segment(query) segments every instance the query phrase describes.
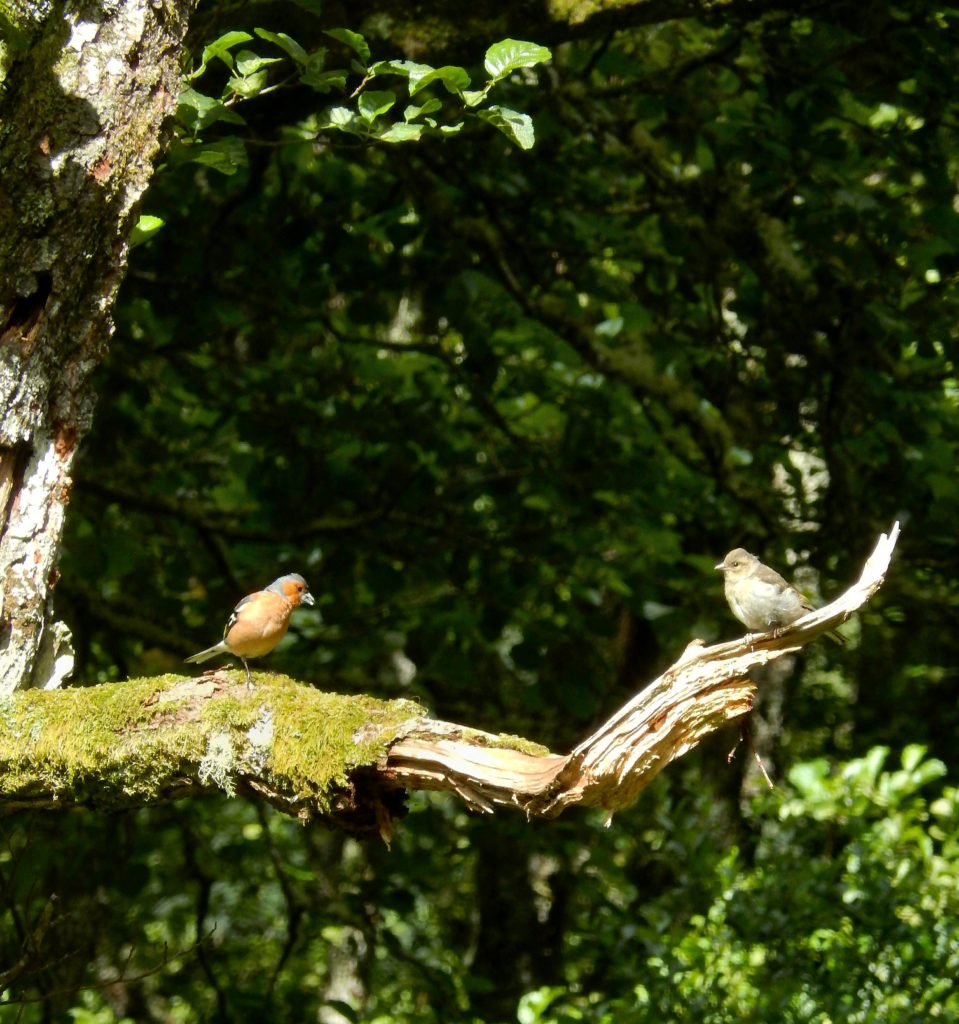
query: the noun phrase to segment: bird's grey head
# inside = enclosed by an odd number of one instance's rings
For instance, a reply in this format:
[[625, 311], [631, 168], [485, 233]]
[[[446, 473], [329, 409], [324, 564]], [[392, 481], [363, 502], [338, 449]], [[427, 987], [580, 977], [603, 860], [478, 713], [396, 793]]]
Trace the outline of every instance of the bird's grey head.
[[312, 606], [315, 600], [309, 591], [308, 585], [303, 577], [299, 574], [291, 573], [282, 576], [273, 581], [265, 590], [277, 593], [289, 600], [293, 601], [294, 606], [302, 603]]
[[758, 559], [743, 548], [738, 548], [729, 552], [721, 563], [714, 567], [731, 578], [743, 578], [750, 574], [758, 563]]

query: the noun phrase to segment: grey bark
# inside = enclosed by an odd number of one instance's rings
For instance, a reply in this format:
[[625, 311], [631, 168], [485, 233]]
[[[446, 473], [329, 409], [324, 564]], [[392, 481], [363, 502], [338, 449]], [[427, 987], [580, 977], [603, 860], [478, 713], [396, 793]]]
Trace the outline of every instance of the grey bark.
[[94, 398], [89, 377], [104, 355], [112, 331], [111, 308], [126, 265], [129, 233], [163, 143], [179, 92], [179, 56], [193, 0], [111, 0], [105, 4], [77, 7], [17, 5], [19, 36], [0, 50], [0, 353], [0, 697], [29, 686], [57, 687], [73, 666], [67, 628], [53, 619], [51, 595], [77, 443], [90, 424]]

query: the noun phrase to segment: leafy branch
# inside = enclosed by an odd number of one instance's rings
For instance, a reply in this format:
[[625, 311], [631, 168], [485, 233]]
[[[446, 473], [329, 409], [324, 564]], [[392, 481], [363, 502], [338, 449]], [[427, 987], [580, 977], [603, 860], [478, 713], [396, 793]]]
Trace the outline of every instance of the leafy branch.
[[[310, 52], [288, 35], [256, 27], [253, 35], [244, 31], [229, 31], [203, 48], [199, 65], [185, 75], [178, 111], [179, 159], [187, 158], [231, 175], [246, 162], [243, 140], [233, 136], [207, 141], [204, 134], [214, 124], [246, 125], [237, 108], [244, 103], [282, 88], [302, 85], [320, 94], [341, 93], [343, 99], [301, 121], [293, 130], [293, 141], [310, 142], [331, 131], [344, 132], [366, 142], [396, 143], [418, 141], [428, 135], [443, 137], [459, 133], [471, 118], [492, 125], [523, 150], [531, 149], [536, 138], [530, 115], [488, 100], [496, 86], [517, 72], [530, 69], [551, 59], [550, 49], [531, 42], [505, 39], [489, 47], [484, 58], [485, 77], [478, 89], [466, 68], [452, 65], [438, 67], [406, 60], [371, 61], [370, 47], [363, 35], [347, 29], [330, 29], [325, 34], [353, 52], [349, 67], [328, 66], [329, 49], [320, 47]], [[218, 64], [229, 72], [218, 97], [201, 92], [195, 84]], [[249, 47], [258, 42], [281, 52], [263, 56]], [[400, 81], [388, 88], [372, 88], [388, 78]]]

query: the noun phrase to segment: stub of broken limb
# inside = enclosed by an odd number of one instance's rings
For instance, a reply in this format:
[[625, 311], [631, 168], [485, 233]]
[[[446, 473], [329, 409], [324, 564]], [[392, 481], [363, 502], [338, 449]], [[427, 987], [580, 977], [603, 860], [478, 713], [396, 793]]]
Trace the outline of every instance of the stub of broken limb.
[[856, 582], [835, 600], [780, 630], [707, 647], [694, 640], [676, 662], [567, 755], [529, 753], [508, 739], [426, 719], [418, 720], [391, 746], [383, 767], [394, 783], [407, 788], [445, 790], [456, 793], [474, 810], [488, 813], [499, 807], [515, 807], [530, 816], [553, 817], [572, 805], [601, 806], [611, 814], [631, 804], [660, 771], [715, 731], [751, 711], [756, 691], [750, 672], [795, 651], [841, 624], [873, 596], [884, 580], [899, 534], [899, 523], [880, 537]]

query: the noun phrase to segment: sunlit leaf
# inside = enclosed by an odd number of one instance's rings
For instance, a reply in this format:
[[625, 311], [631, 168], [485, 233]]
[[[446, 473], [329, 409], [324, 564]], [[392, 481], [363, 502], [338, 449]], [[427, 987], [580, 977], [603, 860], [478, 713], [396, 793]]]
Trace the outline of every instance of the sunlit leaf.
[[245, 123], [244, 119], [235, 111], [226, 106], [222, 101], [200, 93], [190, 88], [185, 88], [180, 93], [177, 115], [180, 121], [195, 132], [201, 131], [210, 125], [218, 121], [241, 125]]
[[207, 166], [226, 175], [231, 175], [247, 165], [247, 154], [243, 143], [238, 139], [234, 137], [219, 140], [212, 142], [193, 145], [189, 149], [189, 157], [191, 161]]
[[254, 38], [248, 33], [241, 31], [231, 31], [224, 34], [203, 48], [200, 68], [191, 77], [198, 77], [206, 67], [209, 62], [214, 59], [219, 59], [228, 67], [232, 69], [233, 65], [233, 58], [230, 52], [231, 49]]
[[460, 93], [470, 85], [470, 77], [464, 68], [453, 66], [446, 66], [434, 69], [419, 77], [411, 74], [410, 79], [410, 93], [411, 97], [429, 85], [437, 81], [442, 83], [450, 93]]
[[359, 95], [357, 106], [361, 117], [368, 122], [372, 123], [376, 118], [390, 110], [396, 102], [396, 95], [390, 91], [365, 91]]
[[421, 137], [425, 126], [405, 123], [396, 123], [375, 137], [381, 141], [388, 142], [399, 142], [416, 141]]
[[535, 141], [535, 136], [532, 120], [529, 115], [496, 105], [476, 111], [477, 116], [498, 128], [513, 142], [525, 150], [531, 149]]
[[143, 214], [139, 216], [136, 224], [131, 232], [130, 239], [130, 247], [133, 248], [148, 240], [160, 231], [165, 223], [164, 219], [156, 216]]
[[370, 56], [370, 50], [364, 36], [354, 31], [343, 28], [325, 30], [325, 34], [345, 44], [356, 52], [365, 67], [369, 62]]
[[519, 68], [531, 67], [550, 60], [553, 56], [548, 48], [534, 43], [511, 39], [506, 39], [488, 48], [485, 57], [485, 68], [495, 82]]
[[299, 64], [305, 64], [308, 59], [308, 54], [301, 45], [285, 33], [280, 32], [276, 33], [262, 28], [254, 29], [256, 35], [278, 46], [283, 50]]
[[248, 76], [268, 66], [282, 62], [282, 58], [268, 58], [262, 57], [250, 51], [244, 50], [236, 53], [235, 64], [235, 70], [238, 76]]

